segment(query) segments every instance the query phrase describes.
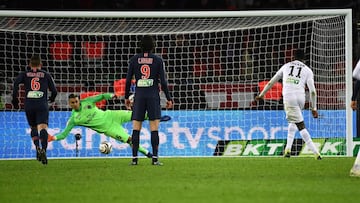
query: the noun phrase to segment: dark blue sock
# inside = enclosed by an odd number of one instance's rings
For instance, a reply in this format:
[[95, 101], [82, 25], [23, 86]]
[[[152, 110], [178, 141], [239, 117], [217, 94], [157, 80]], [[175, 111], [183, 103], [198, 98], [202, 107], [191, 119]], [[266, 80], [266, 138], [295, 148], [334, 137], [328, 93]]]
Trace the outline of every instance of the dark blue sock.
[[31, 131], [31, 137], [35, 146], [37, 147], [35, 148], [39, 148], [40, 146], [39, 137], [38, 132], [36, 128], [32, 128]]
[[140, 138], [139, 139], [140, 131], [137, 130], [133, 130], [132, 135], [132, 154], [133, 158], [137, 158], [139, 146]]
[[158, 131], [151, 131], [151, 141], [153, 153], [153, 161], [156, 162], [158, 157], [158, 153], [159, 139]]
[[42, 149], [46, 149], [45, 150], [47, 149], [48, 141], [48, 133], [46, 129], [42, 129], [41, 131], [40, 129], [40, 139], [41, 141]]

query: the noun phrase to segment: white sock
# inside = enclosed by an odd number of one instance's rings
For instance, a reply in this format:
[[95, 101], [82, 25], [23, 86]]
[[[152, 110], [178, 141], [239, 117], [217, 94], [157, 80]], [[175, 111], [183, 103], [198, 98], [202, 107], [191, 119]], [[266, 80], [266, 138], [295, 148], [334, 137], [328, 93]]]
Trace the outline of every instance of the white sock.
[[360, 166], [360, 149], [359, 151], [355, 160], [354, 166], [355, 165]]
[[302, 138], [311, 151], [313, 151], [314, 154], [319, 154], [319, 153], [312, 140], [308, 131], [306, 130], [308, 129], [304, 129], [300, 131], [300, 134]]
[[293, 144], [294, 139], [296, 131], [297, 131], [297, 127], [296, 124], [292, 123], [289, 123], [288, 126], [287, 142], [286, 145], [285, 150], [291, 150], [291, 148]]

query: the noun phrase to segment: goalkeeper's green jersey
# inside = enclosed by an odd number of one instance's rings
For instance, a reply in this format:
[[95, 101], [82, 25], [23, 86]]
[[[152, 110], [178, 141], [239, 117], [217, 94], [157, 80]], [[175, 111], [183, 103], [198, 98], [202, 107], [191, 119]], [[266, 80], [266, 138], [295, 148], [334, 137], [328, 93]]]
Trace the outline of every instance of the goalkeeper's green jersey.
[[115, 131], [118, 136], [124, 136], [129, 137], [123, 129], [120, 130], [118, 129], [123, 127], [120, 124], [131, 121], [131, 111], [116, 111], [108, 110], [104, 111], [96, 107], [96, 102], [103, 100], [107, 100], [111, 98], [114, 94], [106, 93], [105, 94], [101, 94], [91, 97], [86, 98], [80, 101], [80, 110], [72, 110], [71, 116], [68, 121], [66, 128], [60, 133], [56, 135], [56, 140], [61, 140], [67, 137], [71, 130], [75, 126], [82, 126], [87, 127], [99, 133], [104, 133], [110, 136], [115, 136]]

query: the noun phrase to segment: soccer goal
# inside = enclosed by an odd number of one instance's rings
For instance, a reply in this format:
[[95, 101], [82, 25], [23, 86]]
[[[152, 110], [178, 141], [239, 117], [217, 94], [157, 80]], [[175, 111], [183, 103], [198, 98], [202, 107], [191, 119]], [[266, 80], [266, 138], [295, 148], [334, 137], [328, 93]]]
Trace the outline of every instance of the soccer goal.
[[[1, 93], [2, 99], [0, 117], [0, 158], [33, 158], [35, 153], [31, 140], [24, 112], [12, 109], [11, 102], [12, 81], [20, 71], [24, 71], [32, 54], [40, 54], [43, 62], [43, 69], [49, 71], [55, 80], [59, 93], [55, 103], [50, 108], [49, 133], [54, 134], [65, 128], [70, 113], [67, 103], [68, 93], [79, 93], [93, 89], [99, 92], [113, 92], [117, 88], [113, 85], [125, 77], [129, 58], [139, 51], [137, 42], [145, 34], [151, 34], [156, 40], [155, 53], [164, 59], [170, 89], [175, 103], [174, 110], [164, 110], [163, 114], [171, 115], [172, 120], [160, 124], [160, 156], [281, 156], [286, 142], [287, 126], [281, 96], [281, 84], [270, 91], [263, 102], [255, 102], [254, 97], [263, 86], [280, 67], [291, 59], [293, 50], [304, 49], [306, 53], [306, 62], [314, 71], [320, 119], [313, 119], [307, 105], [304, 111], [305, 124], [321, 153], [326, 156], [352, 156], [354, 149], [353, 113], [349, 107], [352, 88], [352, 14], [350, 9], [326, 10], [239, 11], [155, 12], [122, 12], [0, 11], [1, 68]], [[49, 143], [48, 157], [102, 157], [98, 150], [99, 144], [108, 138], [84, 127], [75, 127], [68, 138], [62, 141]], [[110, 139], [113, 145], [113, 152], [106, 156], [126, 157], [131, 155], [131, 148], [125, 144]], [[293, 148], [293, 156], [307, 156], [311, 154], [297, 132]], [[141, 136], [141, 144], [150, 149], [151, 145], [148, 125], [145, 121]], [[108, 101], [106, 109], [123, 109], [123, 98], [115, 101]], [[76, 133], [82, 134], [82, 138], [78, 143], [74, 137]], [[125, 126], [131, 134], [131, 122]], [[21, 102], [24, 95], [20, 94]]]

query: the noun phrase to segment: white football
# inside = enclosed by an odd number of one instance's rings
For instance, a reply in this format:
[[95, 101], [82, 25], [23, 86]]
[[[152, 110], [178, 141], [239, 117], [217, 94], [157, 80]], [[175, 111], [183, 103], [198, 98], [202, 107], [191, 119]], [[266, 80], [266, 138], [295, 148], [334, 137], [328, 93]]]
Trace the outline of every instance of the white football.
[[104, 154], [109, 154], [112, 150], [112, 145], [111, 143], [107, 141], [103, 141], [103, 143], [102, 141], [99, 147], [99, 151]]
[[134, 96], [136, 95], [132, 94], [129, 96], [129, 99], [132, 104], [134, 101]]

